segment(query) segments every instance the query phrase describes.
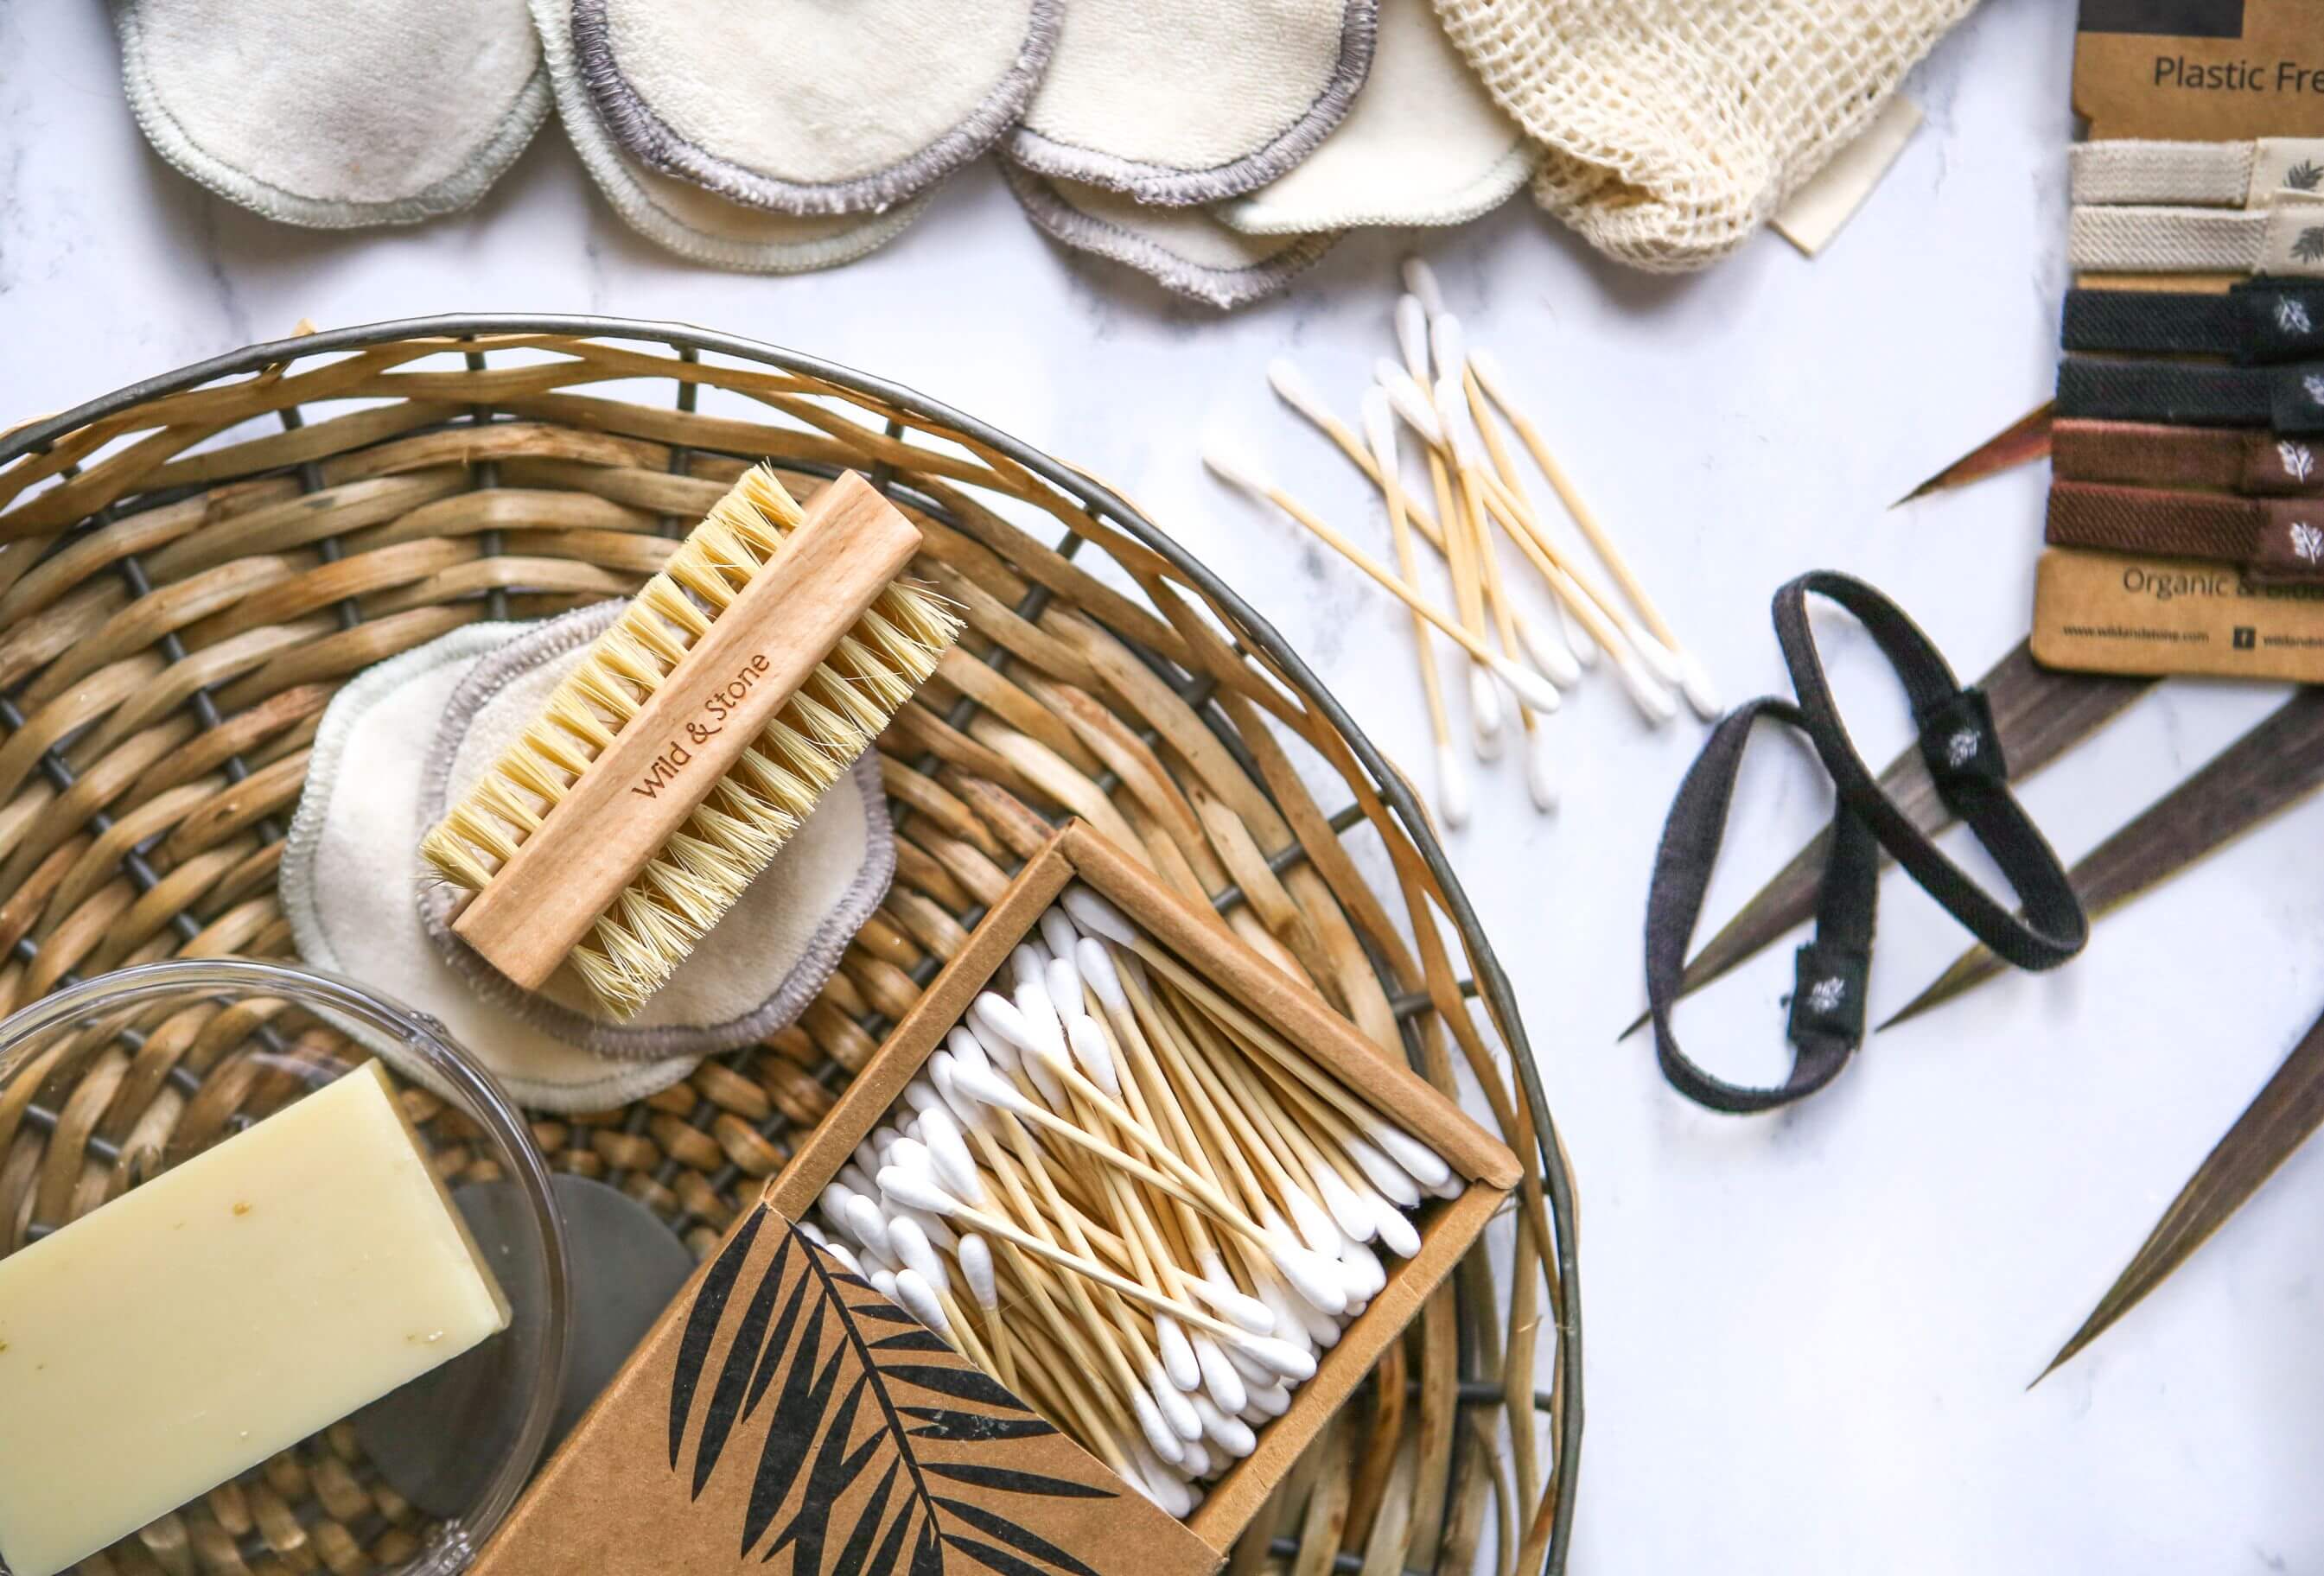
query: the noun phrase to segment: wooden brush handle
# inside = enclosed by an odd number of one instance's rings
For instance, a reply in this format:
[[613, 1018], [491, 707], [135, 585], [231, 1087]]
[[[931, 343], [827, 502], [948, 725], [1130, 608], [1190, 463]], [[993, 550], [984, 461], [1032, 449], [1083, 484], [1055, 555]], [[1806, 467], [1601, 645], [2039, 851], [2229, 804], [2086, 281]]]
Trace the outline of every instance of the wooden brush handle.
[[851, 471], [816, 497], [778, 553], [741, 592], [524, 843], [454, 921], [453, 929], [511, 981], [530, 990], [541, 985], [750, 746], [923, 544], [922, 532], [862, 478]]

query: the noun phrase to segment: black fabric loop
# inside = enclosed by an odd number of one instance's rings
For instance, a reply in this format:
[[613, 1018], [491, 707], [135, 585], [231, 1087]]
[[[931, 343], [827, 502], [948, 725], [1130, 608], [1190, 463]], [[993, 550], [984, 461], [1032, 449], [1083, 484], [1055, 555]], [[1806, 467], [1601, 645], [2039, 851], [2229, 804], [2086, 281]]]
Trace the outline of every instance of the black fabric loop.
[[2228, 294], [2139, 290], [2071, 289], [2065, 299], [2060, 344], [2068, 351], [2139, 355], [2198, 355], [2224, 356], [2246, 365], [2274, 364], [2324, 355], [2324, 281], [2264, 278], [2239, 282]]
[[[1863, 1042], [1881, 850], [1886, 849], [1916, 882], [1999, 957], [2023, 969], [2050, 969], [2076, 954], [2087, 940], [2088, 922], [2061, 863], [2009, 791], [2006, 760], [1988, 700], [1979, 688], [1963, 687], [1929, 638], [1886, 596], [1860, 581], [1832, 572], [1812, 572], [1784, 585], [1773, 601], [1776, 631], [1798, 701], [1765, 696], [1733, 711], [1715, 727], [1676, 794], [1659, 843], [1646, 901], [1646, 978], [1658, 1062], [1667, 1081], [1693, 1101], [1726, 1113], [1771, 1111], [1816, 1092], [1835, 1078]], [[1765, 717], [1805, 733], [1835, 786], [1835, 806], [1812, 938], [1798, 950], [1786, 1033], [1795, 1051], [1791, 1076], [1775, 1087], [1741, 1086], [1711, 1075], [1681, 1051], [1671, 1024], [1692, 940], [1725, 833], [1735, 782], [1755, 724]], [[1896, 674], [1911, 705], [1922, 751], [1941, 798], [1993, 856], [2022, 904], [2022, 914], [2006, 908], [1964, 873], [1887, 797], [1859, 755], [1840, 716], [1807, 615], [1810, 594], [1828, 599], [1857, 616]]]
[[[1781, 587], [1775, 599], [1775, 622], [1806, 729], [1840, 795], [1917, 883], [1995, 954], [2017, 967], [2038, 970], [2058, 966], [2079, 953], [2088, 938], [2088, 920], [2061, 861], [2008, 790], [1999, 743], [1981, 693], [1970, 703], [1934, 643], [1893, 603], [1868, 585], [1838, 573], [1818, 570]], [[1820, 595], [1855, 614], [1891, 664], [1908, 696], [1941, 799], [1995, 859], [2023, 905], [2022, 914], [2003, 906], [1948, 857], [1887, 797], [1853, 744], [1837, 709], [1807, 616], [1807, 596]], [[1956, 763], [1967, 731], [1966, 758]]]
[[1790, 702], [1765, 696], [1735, 709], [1719, 723], [1681, 785], [1665, 828], [1648, 890], [1646, 974], [1658, 1061], [1665, 1078], [1685, 1096], [1713, 1111], [1740, 1115], [1776, 1109], [1821, 1089], [1843, 1069], [1864, 1037], [1864, 1004], [1877, 893], [1877, 845], [1862, 822], [1843, 805], [1836, 805], [1834, 828], [1820, 889], [1813, 939], [1799, 950], [1789, 1037], [1796, 1052], [1792, 1074], [1772, 1088], [1741, 1085], [1718, 1078], [1687, 1057], [1678, 1045], [1671, 1021], [1701, 909], [1724, 835], [1735, 782], [1754, 726], [1763, 716], [1806, 731], [1800, 710]]
[[2324, 361], [2265, 367], [2243, 367], [2188, 363], [2116, 361], [2068, 355], [2060, 364], [2055, 412], [2061, 418], [2147, 421], [2204, 427], [2272, 427], [2280, 434], [2307, 436], [2324, 432]]

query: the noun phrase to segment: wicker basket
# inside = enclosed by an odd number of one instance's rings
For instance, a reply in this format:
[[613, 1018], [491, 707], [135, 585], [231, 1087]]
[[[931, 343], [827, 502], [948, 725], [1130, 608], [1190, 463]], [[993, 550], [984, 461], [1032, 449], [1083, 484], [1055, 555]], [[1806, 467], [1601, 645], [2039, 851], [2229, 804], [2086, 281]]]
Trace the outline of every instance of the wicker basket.
[[[1509, 989], [1410, 790], [1273, 631], [1131, 505], [1093, 478], [910, 391], [784, 350], [678, 327], [578, 318], [480, 318], [396, 322], [263, 345], [138, 384], [0, 438], [0, 1011], [89, 974], [168, 955], [289, 956], [275, 867], [324, 705], [355, 671], [475, 619], [541, 616], [633, 590], [748, 462], [765, 456], [803, 479], [862, 468], [926, 528], [929, 549], [917, 568], [965, 609], [965, 648], [880, 741], [899, 833], [895, 889], [798, 1024], [629, 1109], [533, 1122], [553, 1166], [613, 1182], [656, 1209], [699, 1253], [816, 1120], [1056, 818], [1078, 813], [1310, 979], [1370, 1037], [1447, 1089], [1465, 1064], [1529, 1172], [1511, 1219], [1499, 1223], [1286, 1483], [1231, 1568], [1471, 1572], [1491, 1529], [1501, 1571], [1563, 1568], [1582, 1419], [1574, 1226], [1570, 1182]], [[410, 1512], [338, 1437], [265, 1469], [296, 1516], [254, 1517], [230, 1489], [115, 1550], [102, 1566], [124, 1571], [365, 1571], [410, 1541]], [[215, 1120], [233, 1070], [192, 1045], [73, 1113], [30, 1111], [0, 1162], [0, 1252], [62, 1221], [33, 1217], [43, 1196], [92, 1208], [106, 1188], [38, 1189], [39, 1177], [115, 1175], [119, 1140], [166, 1099]], [[1555, 1342], [1554, 1384], [1534, 1387], [1542, 1331]]]

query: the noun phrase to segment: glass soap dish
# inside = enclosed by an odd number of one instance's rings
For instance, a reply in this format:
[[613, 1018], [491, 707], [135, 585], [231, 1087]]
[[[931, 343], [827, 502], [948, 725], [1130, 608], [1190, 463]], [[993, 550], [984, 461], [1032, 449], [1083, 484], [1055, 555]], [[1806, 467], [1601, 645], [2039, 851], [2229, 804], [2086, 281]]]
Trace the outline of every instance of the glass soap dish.
[[377, 1576], [450, 1576], [466, 1568], [512, 1507], [540, 1459], [557, 1408], [571, 1320], [567, 1247], [548, 1172], [519, 1110], [439, 1024], [338, 978], [256, 962], [177, 960], [124, 969], [52, 994], [0, 1024], [0, 1259], [376, 1059], [496, 1276], [511, 1310], [509, 1328], [463, 1355], [196, 1498], [74, 1569], [89, 1576], [161, 1571], [364, 1570]]

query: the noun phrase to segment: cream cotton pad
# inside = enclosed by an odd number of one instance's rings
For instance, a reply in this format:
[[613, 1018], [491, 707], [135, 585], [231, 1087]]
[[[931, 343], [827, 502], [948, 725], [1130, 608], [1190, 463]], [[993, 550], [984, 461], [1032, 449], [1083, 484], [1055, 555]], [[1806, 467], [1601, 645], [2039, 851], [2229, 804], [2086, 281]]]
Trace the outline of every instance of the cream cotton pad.
[[1522, 188], [1540, 157], [1452, 44], [1428, 0], [1380, 0], [1371, 70], [1345, 119], [1298, 167], [1253, 192], [1217, 206], [1215, 217], [1232, 228], [1254, 235], [1306, 234], [1372, 226], [1442, 226], [1462, 224], [1498, 207]]
[[570, 0], [574, 54], [598, 115], [621, 146], [643, 164], [745, 206], [806, 217], [880, 211], [920, 193], [992, 145], [1015, 123], [1039, 80], [1056, 39], [1064, 0]]
[[1158, 206], [1192, 206], [1237, 196], [1277, 179], [1309, 155], [1346, 115], [1371, 65], [1376, 0], [1244, 0], [1222, 6], [1209, 0], [1071, 0], [1050, 68], [1008, 146], [1015, 163], [1053, 179], [1087, 182]]
[[540, 48], [521, 0], [124, 0], [116, 9], [125, 88], [142, 130], [163, 159], [217, 194], [280, 222], [324, 229], [417, 222], [469, 207], [523, 151], [549, 109], [549, 92]]
[[764, 873], [636, 1018], [619, 1025], [604, 1019], [584, 988], [561, 971], [540, 993], [520, 991], [454, 938], [445, 926], [454, 894], [425, 869], [416, 850], [420, 833], [535, 715], [542, 700], [622, 606], [611, 602], [539, 624], [484, 623], [468, 626], [358, 675], [326, 710], [283, 859], [280, 893], [301, 958], [438, 1017], [526, 1106], [567, 1112], [612, 1109], [681, 1082], [705, 1056], [757, 1042], [793, 1021], [825, 984], [849, 941], [884, 897], [894, 864], [893, 843], [875, 760], [868, 755], [837, 782]]
[[803, 218], [744, 207], [687, 182], [650, 171], [627, 158], [597, 116], [573, 52], [571, 0], [530, 0], [561, 122], [578, 155], [606, 200], [631, 228], [669, 251], [707, 265], [746, 272], [788, 273], [835, 266], [866, 255], [902, 233], [926, 209], [926, 195], [878, 213]]

